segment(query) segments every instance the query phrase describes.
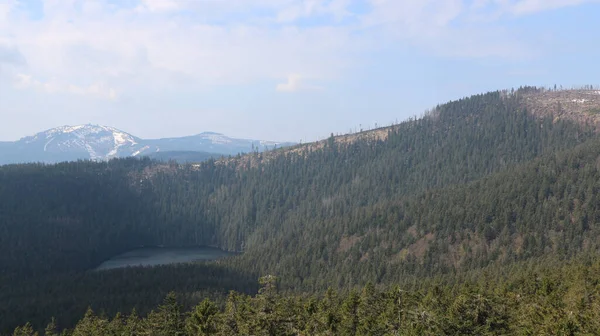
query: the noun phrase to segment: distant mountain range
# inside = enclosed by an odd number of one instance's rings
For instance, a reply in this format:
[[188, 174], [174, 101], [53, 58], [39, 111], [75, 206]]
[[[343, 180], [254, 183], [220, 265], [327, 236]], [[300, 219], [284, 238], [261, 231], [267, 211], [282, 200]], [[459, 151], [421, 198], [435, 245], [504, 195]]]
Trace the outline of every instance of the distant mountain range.
[[254, 151], [259, 151], [293, 145], [293, 143], [231, 138], [219, 133], [206, 132], [195, 135], [176, 138], [152, 139], [142, 139], [112, 127], [87, 124], [89, 125], [65, 126], [55, 128], [26, 137], [14, 142], [0, 142], [0, 164], [36, 162], [52, 163], [84, 159], [97, 160], [107, 160], [113, 158], [135, 156], [148, 156], [162, 160], [168, 160], [173, 159], [181, 162], [202, 161], [208, 158]]

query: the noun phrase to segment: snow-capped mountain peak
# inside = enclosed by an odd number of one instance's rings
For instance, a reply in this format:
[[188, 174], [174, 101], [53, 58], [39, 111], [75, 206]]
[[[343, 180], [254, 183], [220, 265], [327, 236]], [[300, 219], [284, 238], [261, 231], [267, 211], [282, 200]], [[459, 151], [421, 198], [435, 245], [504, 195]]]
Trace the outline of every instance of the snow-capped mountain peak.
[[43, 143], [43, 151], [49, 153], [63, 153], [72, 152], [76, 153], [87, 152], [89, 159], [96, 160], [106, 160], [112, 158], [129, 154], [130, 153], [120, 153], [122, 150], [134, 147], [138, 144], [138, 139], [127, 133], [112, 127], [87, 124], [88, 125], [64, 126], [58, 127], [41, 132], [31, 137], [27, 137], [20, 140], [23, 144], [34, 145]]
[[158, 152], [164, 153], [161, 157], [169, 157], [169, 153], [180, 156], [182, 152], [201, 153], [217, 155], [230, 155], [257, 150], [265, 150], [292, 144], [288, 143], [280, 144], [275, 142], [232, 138], [219, 133], [206, 132], [191, 136], [176, 138], [148, 140], [139, 138], [113, 127], [87, 124], [86, 125], [64, 126], [53, 128], [19, 140], [20, 141], [0, 143], [0, 164], [30, 162], [45, 162], [50, 163], [83, 159], [104, 160], [120, 157], [153, 155]]
[[204, 132], [197, 135], [202, 139], [204, 139], [209, 141], [214, 144], [225, 144], [232, 143], [232, 139], [222, 134], [213, 132]]

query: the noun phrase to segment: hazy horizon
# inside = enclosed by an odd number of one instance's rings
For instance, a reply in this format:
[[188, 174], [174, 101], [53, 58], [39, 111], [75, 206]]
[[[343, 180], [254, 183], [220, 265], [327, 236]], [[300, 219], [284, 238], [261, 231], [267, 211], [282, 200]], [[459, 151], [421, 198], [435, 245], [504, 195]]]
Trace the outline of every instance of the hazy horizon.
[[197, 0], [105, 0], [92, 2], [79, 0], [0, 0], [0, 141], [11, 141], [62, 125], [96, 124], [114, 127], [144, 139], [179, 137], [210, 131], [236, 138], [300, 142], [322, 139], [329, 135], [383, 126], [418, 115], [440, 103], [483, 92], [529, 85], [599, 85], [600, 68], [596, 65], [600, 50], [593, 42], [599, 29], [600, 3], [596, 0], [453, 0], [403, 1], [381, 0], [239, 0], [219, 1]]
[[[110, 125], [103, 125], [91, 123], [87, 123], [83, 124], [59, 125], [52, 127], [36, 131], [36, 132], [31, 134], [27, 134], [15, 139], [7, 140], [0, 140], [0, 142], [15, 142], [34, 135], [52, 130], [57, 129], [64, 127], [71, 127], [88, 126], [86, 125], [93, 126], [106, 127], [113, 128], [144, 140], [160, 140], [164, 139], [177, 138], [200, 135], [203, 134], [220, 134], [227, 137], [232, 138], [243, 140], [272, 140], [270, 139], [253, 139], [241, 137], [238, 137], [234, 135], [226, 134], [220, 132], [216, 132], [209, 130], [205, 130], [190, 134], [180, 134], [176, 135], [157, 138], [149, 138], [137, 136], [137, 135], [130, 132], [125, 129], [121, 129]], [[292, 142], [290, 141], [284, 141], [276, 140], [276, 142]]]

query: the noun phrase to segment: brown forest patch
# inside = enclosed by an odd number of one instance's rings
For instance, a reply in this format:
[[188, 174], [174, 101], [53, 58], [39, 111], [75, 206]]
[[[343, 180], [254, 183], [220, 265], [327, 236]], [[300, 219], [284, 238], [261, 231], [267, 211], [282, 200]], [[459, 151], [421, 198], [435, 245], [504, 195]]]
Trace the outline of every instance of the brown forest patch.
[[561, 90], [557, 91], [547, 90], [541, 90], [536, 92], [526, 93], [522, 95], [524, 105], [531, 114], [541, 117], [552, 117], [555, 122], [562, 119], [566, 119], [574, 121], [584, 125], [594, 126], [597, 130], [600, 129], [600, 91], [596, 90]]
[[336, 250], [337, 253], [343, 253], [349, 251], [354, 245], [360, 241], [363, 237], [354, 235], [352, 236], [342, 237]]

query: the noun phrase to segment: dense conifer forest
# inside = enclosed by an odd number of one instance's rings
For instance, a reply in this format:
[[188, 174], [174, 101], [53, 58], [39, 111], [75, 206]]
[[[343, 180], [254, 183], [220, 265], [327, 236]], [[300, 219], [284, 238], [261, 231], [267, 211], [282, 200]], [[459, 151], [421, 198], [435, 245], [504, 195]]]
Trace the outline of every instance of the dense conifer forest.
[[[524, 98], [549, 93], [543, 89], [524, 88], [514, 91], [490, 92], [438, 106], [425, 116], [385, 128], [353, 135], [352, 141], [334, 137], [319, 143], [192, 164], [165, 163], [144, 159], [123, 159], [104, 162], [81, 161], [52, 165], [34, 164], [1, 166], [0, 176], [0, 332], [28, 335], [43, 331], [53, 315], [56, 328], [49, 326], [46, 334], [65, 329], [68, 335], [233, 335], [289, 335], [548, 334], [598, 334], [600, 218], [600, 142], [595, 124], [550, 113], [530, 113]], [[91, 270], [105, 260], [136, 247], [157, 245], [176, 246], [211, 245], [243, 254], [215, 262], [95, 272]]]
[[[355, 288], [341, 292], [331, 289], [319, 294], [283, 294], [278, 291], [278, 279], [270, 275], [260, 279], [260, 288], [254, 296], [231, 291], [222, 304], [206, 298], [191, 309], [185, 309], [174, 292], [167, 293], [162, 303], [142, 318], [135, 309], [125, 314], [118, 312], [111, 316], [99, 314], [88, 308], [82, 318], [71, 328], [58, 332], [59, 326], [55, 319], [51, 319], [43, 331], [44, 335], [165, 335], [431, 335], [596, 335], [600, 333], [600, 259], [587, 256], [559, 266], [555, 264], [518, 264], [508, 278], [496, 270], [487, 269], [467, 275], [471, 280], [457, 283], [444, 277], [406, 286], [395, 285], [382, 287], [368, 283], [361, 288]], [[30, 323], [16, 328], [13, 335], [26, 336], [37, 335]]]

